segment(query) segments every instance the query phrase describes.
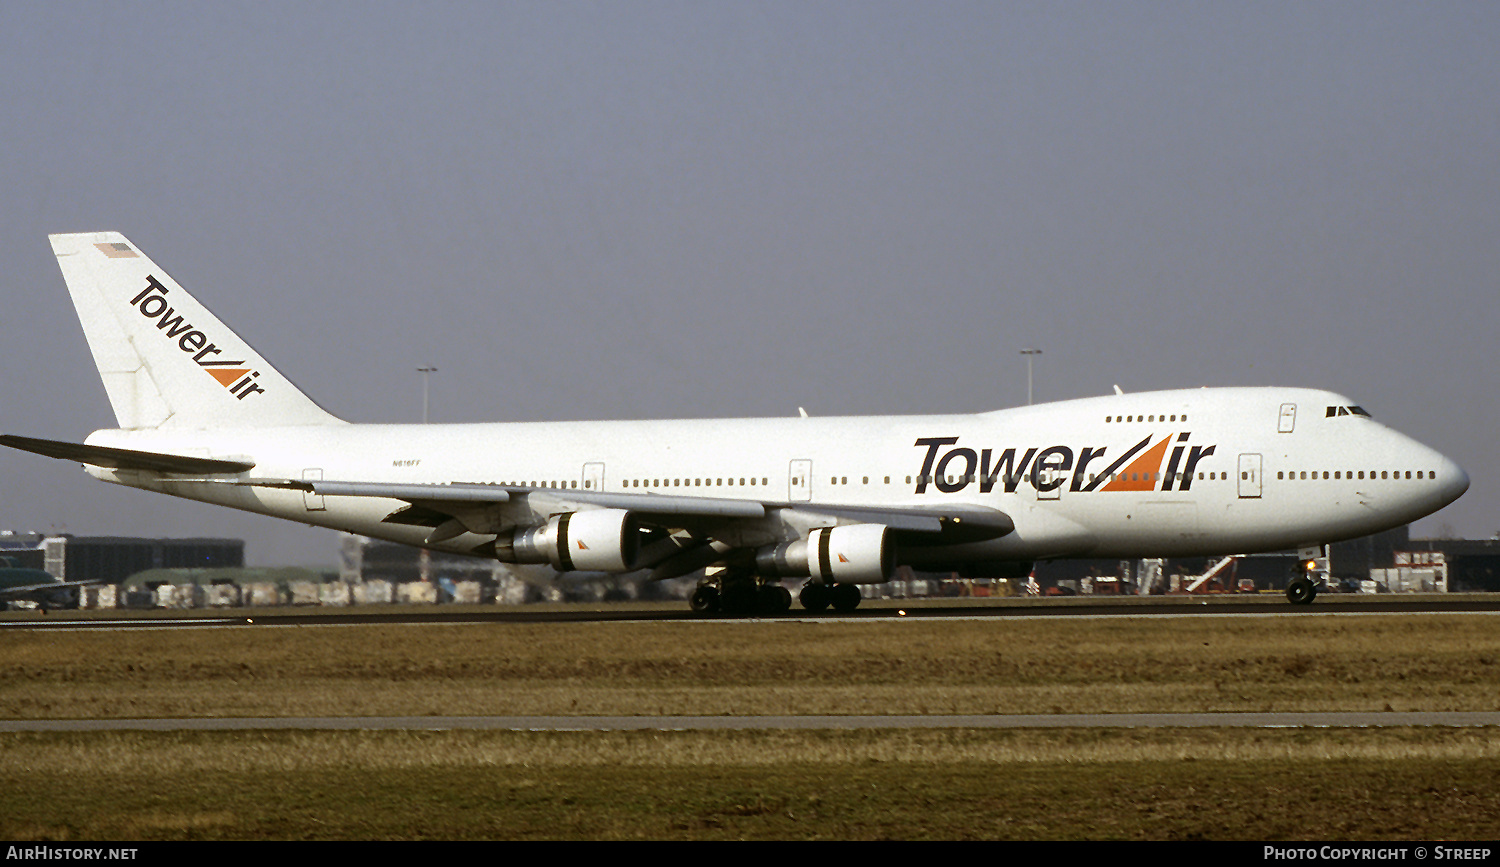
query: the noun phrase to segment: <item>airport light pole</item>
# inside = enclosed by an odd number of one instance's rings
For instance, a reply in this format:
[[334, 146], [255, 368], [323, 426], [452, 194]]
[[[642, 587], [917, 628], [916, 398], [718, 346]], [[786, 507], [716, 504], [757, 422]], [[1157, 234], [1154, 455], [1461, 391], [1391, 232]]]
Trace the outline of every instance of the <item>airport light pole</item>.
[[1033, 357], [1042, 354], [1041, 349], [1029, 348], [1020, 349], [1020, 354], [1026, 357], [1028, 377], [1027, 380], [1028, 397], [1027, 404], [1032, 406], [1033, 400]]
[[[430, 374], [436, 372], [437, 368], [431, 365], [417, 368], [423, 377], [423, 397], [422, 420], [424, 425], [428, 423], [429, 405], [429, 380]], [[430, 549], [423, 547], [419, 553], [419, 576], [421, 581], [425, 583], [431, 583], [431, 564]]]
[[422, 420], [423, 424], [428, 424], [429, 398], [429, 375], [438, 370], [435, 366], [425, 366], [417, 369], [423, 376], [423, 403]]

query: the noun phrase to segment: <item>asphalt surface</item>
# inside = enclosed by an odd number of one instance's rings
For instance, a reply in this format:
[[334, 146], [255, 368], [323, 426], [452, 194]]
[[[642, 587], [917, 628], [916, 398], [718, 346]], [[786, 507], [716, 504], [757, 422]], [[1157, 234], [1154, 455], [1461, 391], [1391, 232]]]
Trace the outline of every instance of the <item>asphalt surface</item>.
[[[767, 619], [785, 621], [913, 619], [1150, 616], [1314, 616], [1336, 614], [1500, 613], [1500, 594], [1346, 595], [1322, 594], [1310, 605], [1294, 606], [1279, 595], [1253, 597], [1145, 597], [1002, 600], [967, 600], [950, 604], [942, 600], [879, 600], [846, 614], [809, 612], [798, 609]], [[45, 615], [35, 612], [13, 612], [0, 615], [0, 629], [149, 629], [423, 623], [674, 622], [734, 622], [735, 618], [697, 615], [684, 604], [663, 604], [492, 606], [374, 606], [333, 610], [281, 608], [223, 610], [86, 612], [58, 611]]]

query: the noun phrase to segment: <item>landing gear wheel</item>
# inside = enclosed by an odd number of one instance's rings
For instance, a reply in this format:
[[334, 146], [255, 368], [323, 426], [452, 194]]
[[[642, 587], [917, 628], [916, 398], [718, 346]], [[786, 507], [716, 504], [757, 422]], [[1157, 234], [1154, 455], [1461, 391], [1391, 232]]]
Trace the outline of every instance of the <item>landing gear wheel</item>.
[[721, 595], [720, 607], [724, 614], [732, 616], [745, 616], [754, 614], [759, 594], [757, 587], [748, 581], [736, 581], [731, 583], [726, 583]]
[[1306, 605], [1311, 603], [1316, 595], [1316, 586], [1311, 580], [1304, 577], [1299, 577], [1291, 580], [1286, 587], [1286, 595], [1290, 603], [1297, 605]]
[[853, 584], [835, 584], [831, 591], [831, 602], [834, 609], [839, 612], [844, 613], [853, 611], [859, 604], [862, 598], [857, 586]]
[[789, 610], [791, 606], [791, 594], [786, 588], [779, 585], [767, 584], [761, 586], [757, 592], [758, 609], [761, 614], [771, 616], [782, 614]]
[[713, 614], [719, 610], [721, 601], [718, 588], [709, 584], [704, 584], [696, 588], [690, 599], [690, 606], [694, 612], [702, 614]]
[[831, 600], [828, 586], [821, 583], [809, 583], [804, 586], [799, 595], [799, 601], [805, 609], [815, 612], [821, 612], [829, 606]]

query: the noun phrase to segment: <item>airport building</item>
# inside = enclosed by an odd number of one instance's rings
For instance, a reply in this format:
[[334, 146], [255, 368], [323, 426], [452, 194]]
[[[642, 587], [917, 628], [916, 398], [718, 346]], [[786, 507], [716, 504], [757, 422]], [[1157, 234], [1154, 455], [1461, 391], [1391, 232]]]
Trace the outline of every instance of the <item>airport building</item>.
[[0, 531], [0, 555], [9, 558], [16, 567], [42, 569], [62, 581], [94, 580], [107, 584], [121, 584], [132, 575], [152, 569], [187, 569], [242, 568], [244, 564], [244, 541], [237, 539], [207, 538], [161, 539], [103, 536], [54, 535]]
[[[84, 603], [90, 607], [215, 607], [408, 603], [524, 604], [533, 602], [598, 601], [686, 598], [697, 582], [696, 575], [663, 583], [600, 573], [557, 573], [548, 566], [508, 564], [485, 558], [442, 554], [353, 535], [344, 535], [337, 572], [293, 568], [245, 570], [242, 539], [163, 539], [0, 532], [0, 553], [13, 567], [43, 569], [62, 581], [100, 581], [100, 594], [87, 587]], [[860, 588], [867, 598], [970, 596], [1176, 593], [1189, 592], [1281, 592], [1301, 566], [1296, 551], [1228, 558], [1182, 558], [1167, 560], [1062, 560], [1037, 562], [1030, 581], [1025, 577], [914, 573], [903, 566], [893, 581]], [[1388, 532], [1332, 545], [1326, 565], [1331, 591], [1374, 593], [1443, 592], [1500, 592], [1500, 540], [1412, 540], [1403, 526]]]

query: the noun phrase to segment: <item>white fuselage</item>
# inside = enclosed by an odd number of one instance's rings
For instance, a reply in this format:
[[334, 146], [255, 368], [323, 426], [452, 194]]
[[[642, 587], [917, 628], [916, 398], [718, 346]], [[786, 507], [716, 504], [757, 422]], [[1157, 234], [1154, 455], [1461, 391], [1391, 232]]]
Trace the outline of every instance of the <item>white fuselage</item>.
[[[959, 563], [1075, 557], [1187, 556], [1254, 552], [1316, 545], [1378, 532], [1430, 514], [1463, 494], [1469, 481], [1461, 468], [1437, 452], [1358, 413], [1349, 399], [1326, 391], [1286, 388], [1226, 388], [1115, 395], [967, 415], [432, 425], [309, 425], [236, 429], [103, 430], [88, 438], [91, 445], [255, 462], [249, 477], [427, 484], [473, 483], [620, 493], [750, 500], [770, 506], [915, 508], [960, 503], [997, 509], [1012, 518], [1015, 531], [983, 542], [900, 548], [898, 561], [919, 568], [943, 568]], [[88, 467], [100, 479], [408, 544], [423, 544], [429, 529], [384, 522], [407, 503], [385, 498], [317, 496], [296, 490], [186, 480], [164, 481], [150, 474]], [[427, 547], [472, 552], [483, 537], [468, 533]], [[786, 527], [784, 538], [794, 538], [806, 527]]]

